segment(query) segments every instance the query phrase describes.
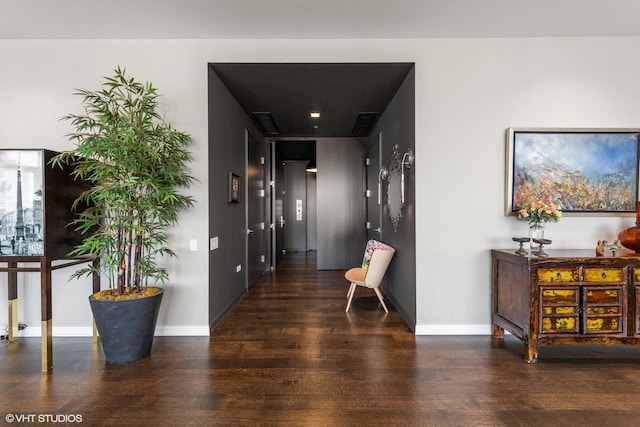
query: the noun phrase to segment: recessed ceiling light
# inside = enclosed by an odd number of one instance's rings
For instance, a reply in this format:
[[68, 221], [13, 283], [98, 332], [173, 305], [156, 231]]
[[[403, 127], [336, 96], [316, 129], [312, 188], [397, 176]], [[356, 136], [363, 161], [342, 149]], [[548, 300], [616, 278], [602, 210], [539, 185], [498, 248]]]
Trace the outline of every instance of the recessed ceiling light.
[[311, 118], [320, 118], [320, 112], [311, 112], [310, 115]]

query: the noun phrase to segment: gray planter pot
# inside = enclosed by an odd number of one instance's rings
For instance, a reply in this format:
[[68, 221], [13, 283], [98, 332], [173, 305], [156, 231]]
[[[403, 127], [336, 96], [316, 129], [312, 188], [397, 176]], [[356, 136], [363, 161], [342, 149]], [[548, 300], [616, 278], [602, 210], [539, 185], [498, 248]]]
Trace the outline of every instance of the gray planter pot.
[[144, 358], [150, 355], [159, 310], [163, 294], [162, 289], [157, 295], [136, 299], [116, 301], [108, 300], [97, 300], [92, 296], [88, 297], [105, 356], [107, 364], [127, 364]]

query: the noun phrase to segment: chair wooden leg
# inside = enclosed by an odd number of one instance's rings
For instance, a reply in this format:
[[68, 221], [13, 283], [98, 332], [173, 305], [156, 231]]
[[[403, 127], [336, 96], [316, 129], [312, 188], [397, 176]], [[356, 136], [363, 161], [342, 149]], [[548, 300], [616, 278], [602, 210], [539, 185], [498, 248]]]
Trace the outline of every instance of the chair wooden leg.
[[353, 296], [354, 296], [356, 285], [353, 283], [352, 282], [348, 292], [348, 301], [345, 312], [346, 311], [347, 313], [349, 311]]
[[373, 288], [384, 309], [385, 312], [388, 313], [388, 310], [383, 300], [383, 298], [381, 292], [380, 293], [379, 288], [375, 287], [377, 288]]

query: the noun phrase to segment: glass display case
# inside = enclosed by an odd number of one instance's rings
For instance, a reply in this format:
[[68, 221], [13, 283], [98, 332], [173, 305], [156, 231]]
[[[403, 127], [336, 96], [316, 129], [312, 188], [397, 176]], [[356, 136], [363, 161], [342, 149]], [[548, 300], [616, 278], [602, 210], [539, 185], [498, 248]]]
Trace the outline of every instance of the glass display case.
[[87, 183], [73, 179], [70, 168], [51, 167], [50, 160], [58, 152], [42, 149], [0, 149], [0, 257], [10, 256], [23, 257], [40, 257], [44, 256], [54, 259], [65, 258], [75, 245], [79, 244], [82, 236], [67, 224], [73, 220], [72, 203], [88, 187]]

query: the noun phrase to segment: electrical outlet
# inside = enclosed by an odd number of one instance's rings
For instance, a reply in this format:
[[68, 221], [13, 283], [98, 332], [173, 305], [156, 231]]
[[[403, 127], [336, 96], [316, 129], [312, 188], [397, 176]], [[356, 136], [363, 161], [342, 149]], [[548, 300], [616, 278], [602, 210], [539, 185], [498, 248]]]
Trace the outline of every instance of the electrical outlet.
[[236, 268], [236, 272], [240, 272], [242, 268], [241, 265], [237, 265]]
[[211, 238], [210, 239], [210, 249], [211, 251], [217, 249], [218, 247], [218, 237], [213, 237]]
[[191, 239], [189, 243], [190, 247], [190, 251], [197, 251], [197, 240], [195, 239]]

